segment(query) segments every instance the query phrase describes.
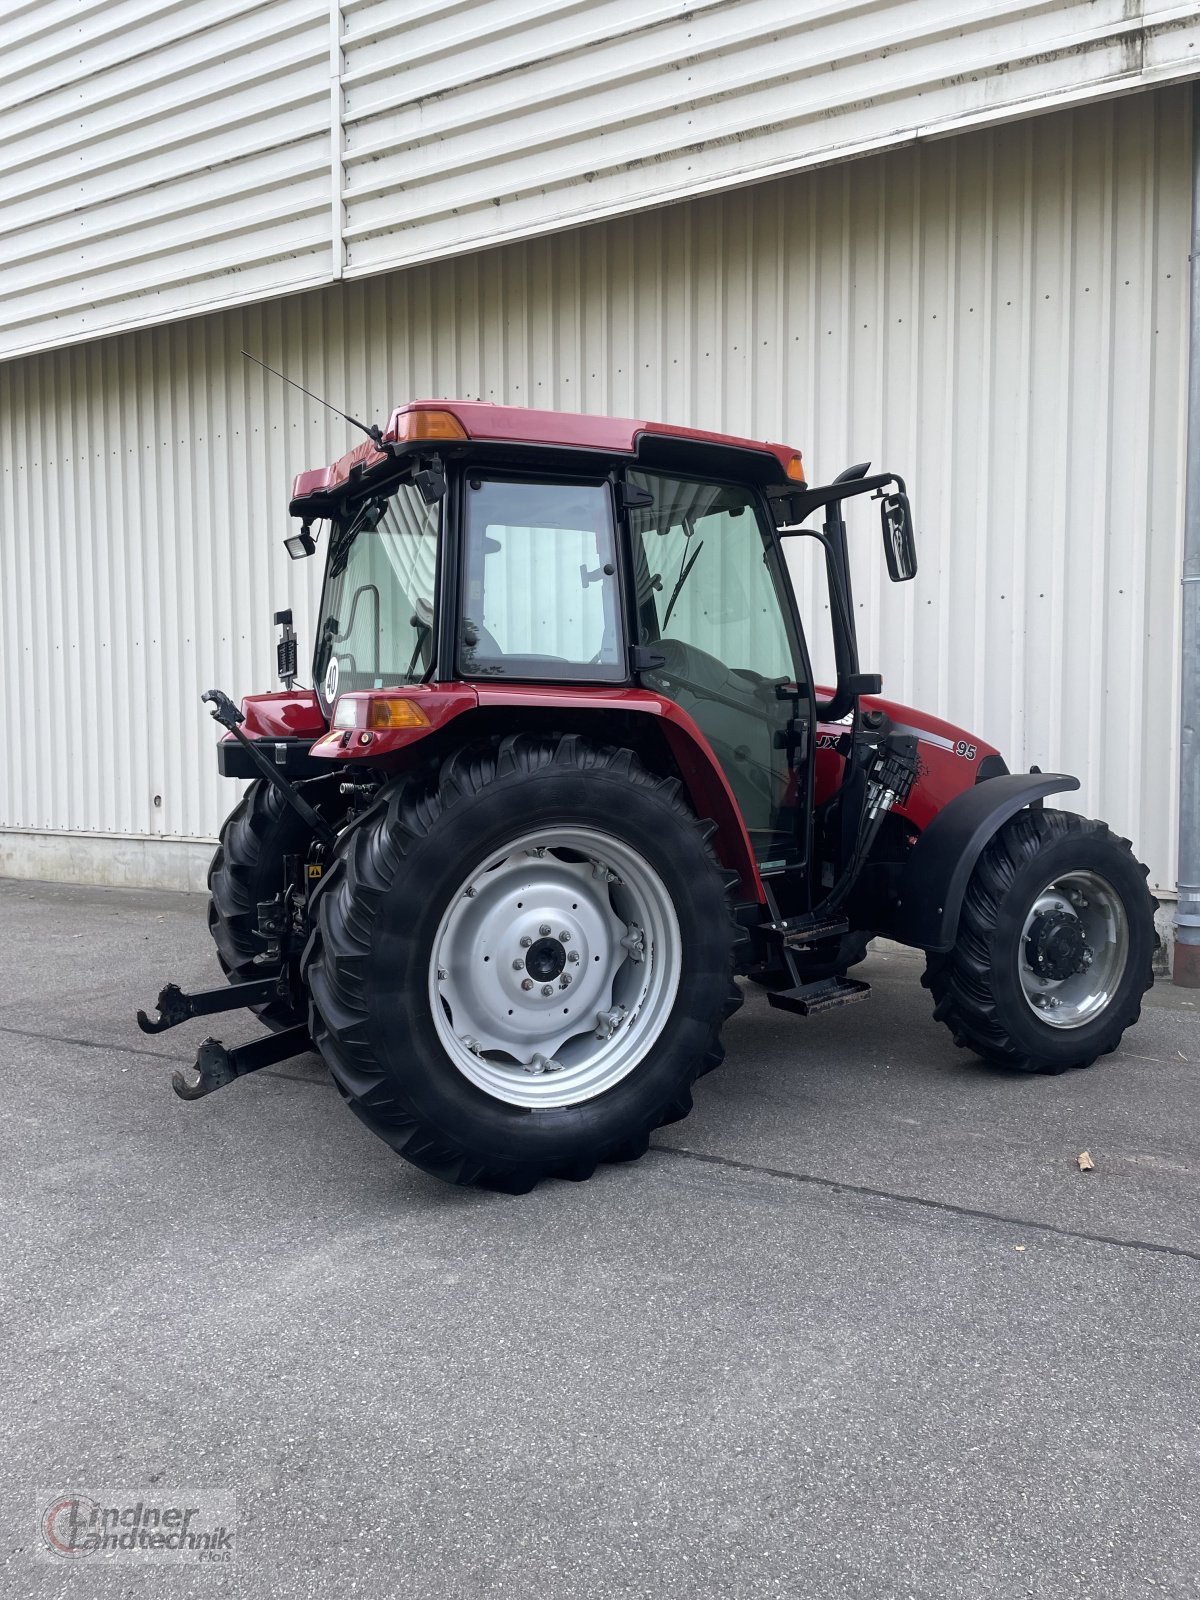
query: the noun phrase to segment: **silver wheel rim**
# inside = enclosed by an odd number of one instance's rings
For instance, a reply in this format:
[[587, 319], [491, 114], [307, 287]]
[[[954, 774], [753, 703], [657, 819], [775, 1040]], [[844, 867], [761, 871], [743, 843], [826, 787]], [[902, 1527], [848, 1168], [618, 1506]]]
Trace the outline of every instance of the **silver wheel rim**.
[[622, 840], [589, 828], [551, 827], [524, 834], [487, 857], [464, 879], [441, 919], [432, 947], [428, 991], [435, 1028], [451, 1062], [471, 1083], [495, 1099], [531, 1110], [573, 1106], [602, 1094], [626, 1077], [645, 1057], [667, 1023], [678, 989], [682, 951], [679, 923], [666, 886], [644, 856]]
[[[1082, 870], [1061, 875], [1044, 888], [1033, 903], [1023, 925], [1018, 956], [1019, 978], [1026, 1003], [1041, 1021], [1060, 1029], [1074, 1029], [1094, 1020], [1109, 1005], [1125, 971], [1129, 950], [1129, 923], [1122, 899], [1109, 882], [1097, 873]], [[1062, 976], [1044, 971], [1045, 957], [1038, 943], [1055, 924], [1063, 930], [1068, 943], [1083, 945], [1076, 969]]]

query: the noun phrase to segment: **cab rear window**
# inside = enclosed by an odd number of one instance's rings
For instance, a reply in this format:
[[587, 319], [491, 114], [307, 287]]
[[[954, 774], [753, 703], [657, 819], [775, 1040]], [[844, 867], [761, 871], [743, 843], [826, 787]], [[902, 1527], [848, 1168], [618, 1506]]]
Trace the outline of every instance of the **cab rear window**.
[[610, 681], [625, 679], [612, 500], [608, 483], [527, 482], [469, 477], [464, 493], [464, 575], [459, 636], [459, 669], [465, 677], [485, 676]]

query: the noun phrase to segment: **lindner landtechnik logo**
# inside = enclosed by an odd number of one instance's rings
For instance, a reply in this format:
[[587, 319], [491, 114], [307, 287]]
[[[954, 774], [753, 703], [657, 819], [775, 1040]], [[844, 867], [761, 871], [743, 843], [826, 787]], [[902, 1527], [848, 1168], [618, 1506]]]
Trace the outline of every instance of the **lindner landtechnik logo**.
[[57, 1558], [77, 1558], [99, 1553], [109, 1557], [126, 1555], [141, 1561], [186, 1561], [225, 1566], [234, 1559], [235, 1514], [232, 1495], [192, 1491], [153, 1501], [133, 1495], [110, 1496], [100, 1502], [81, 1494], [62, 1494], [44, 1505], [39, 1522], [45, 1549]]

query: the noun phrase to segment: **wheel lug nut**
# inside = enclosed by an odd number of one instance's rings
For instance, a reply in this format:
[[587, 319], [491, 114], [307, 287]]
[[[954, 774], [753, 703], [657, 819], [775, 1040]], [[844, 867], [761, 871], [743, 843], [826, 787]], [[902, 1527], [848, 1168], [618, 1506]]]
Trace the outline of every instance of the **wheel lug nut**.
[[578, 963], [580, 959], [578, 951], [572, 951], [568, 952], [567, 959], [570, 964]]
[[553, 993], [553, 988], [549, 985], [544, 985], [541, 990], [543, 997], [550, 997]]
[[445, 981], [448, 976], [448, 972], [446, 968], [439, 967], [437, 970], [437, 977], [439, 981]]
[[563, 930], [558, 935], [560, 942], [565, 943], [570, 943], [571, 935], [569, 931]]
[[533, 989], [534, 985], [531, 979], [525, 978], [527, 979], [522, 980], [521, 986], [522, 990], [528, 991]]
[[520, 939], [520, 945], [524, 948], [528, 948], [532, 945], [533, 941], [530, 936], [522, 936]]
[[524, 962], [522, 959], [518, 958], [513, 960], [512, 965], [512, 969], [519, 971], [524, 969]]
[[570, 975], [563, 973], [559, 980], [559, 986], [562, 990], [568, 987], [571, 981]]
[[550, 925], [546, 924], [542, 924], [539, 928], [540, 935], [544, 937], [549, 935], [551, 931]]

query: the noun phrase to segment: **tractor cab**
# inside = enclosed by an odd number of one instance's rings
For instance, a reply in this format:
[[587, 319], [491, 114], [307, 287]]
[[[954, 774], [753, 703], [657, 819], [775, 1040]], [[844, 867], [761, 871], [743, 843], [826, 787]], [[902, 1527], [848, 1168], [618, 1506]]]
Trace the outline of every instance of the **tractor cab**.
[[[824, 714], [843, 717], [873, 680], [858, 678], [841, 498], [894, 484], [883, 512], [889, 560], [898, 551], [897, 578], [915, 574], [911, 521], [900, 480], [847, 475], [834, 498], [815, 500], [804, 482], [800, 455], [787, 447], [607, 419], [569, 418], [474, 404], [428, 403], [394, 414], [381, 450], [357, 452], [327, 472], [298, 479], [292, 509], [307, 522], [298, 555], [313, 549], [309, 517], [328, 510], [326, 573], [313, 671], [321, 711], [332, 724], [340, 697], [434, 684], [643, 689], [679, 706], [719, 766], [760, 877], [802, 870], [812, 857], [811, 803], [819, 701], [779, 532], [812, 501], [826, 506], [825, 543], [831, 590], [837, 589], [835, 640], [842, 675]], [[548, 437], [518, 437], [522, 423]], [[549, 435], [566, 421], [553, 455]]]

